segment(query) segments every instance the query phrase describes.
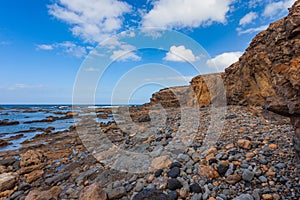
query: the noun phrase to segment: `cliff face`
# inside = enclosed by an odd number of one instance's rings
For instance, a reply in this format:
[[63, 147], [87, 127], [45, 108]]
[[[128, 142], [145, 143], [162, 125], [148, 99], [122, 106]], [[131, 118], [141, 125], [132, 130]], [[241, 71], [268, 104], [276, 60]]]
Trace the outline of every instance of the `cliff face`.
[[[233, 105], [259, 105], [279, 114], [289, 116], [293, 125], [294, 125], [296, 134], [294, 139], [294, 143], [297, 154], [300, 159], [300, 0], [297, 0], [294, 5], [290, 8], [288, 16], [271, 24], [268, 29], [258, 34], [252, 41], [250, 45], [245, 52], [236, 63], [225, 69], [225, 73], [196, 76], [191, 82], [191, 85], [180, 89], [172, 88], [173, 93], [168, 89], [155, 93], [152, 98], [150, 104], [160, 103], [165, 102], [164, 106], [189, 106], [197, 104], [201, 107], [209, 105], [213, 101], [218, 101], [219, 96], [222, 96], [222, 92], [226, 92], [227, 103]], [[223, 78], [224, 88], [217, 88], [213, 86], [218, 82], [216, 77]], [[173, 103], [178, 99], [185, 99], [179, 101], [186, 104]]]

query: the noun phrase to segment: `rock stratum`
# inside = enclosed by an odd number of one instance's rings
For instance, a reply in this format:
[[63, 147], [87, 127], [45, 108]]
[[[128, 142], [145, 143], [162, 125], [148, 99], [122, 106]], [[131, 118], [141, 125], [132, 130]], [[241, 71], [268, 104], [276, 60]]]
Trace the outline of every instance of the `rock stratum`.
[[165, 89], [153, 94], [149, 104], [146, 105], [160, 104], [164, 107], [190, 106], [199, 105], [199, 107], [207, 106], [211, 104], [219, 101], [223, 102], [222, 96], [226, 93], [226, 101], [228, 105], [241, 105], [245, 106], [249, 105], [262, 106], [269, 110], [282, 115], [290, 117], [292, 123], [295, 128], [294, 146], [296, 151], [296, 155], [300, 160], [300, 1], [298, 0], [294, 4], [289, 10], [289, 15], [273, 23], [264, 31], [256, 35], [245, 52], [240, 58], [239, 61], [226, 68], [224, 73], [201, 75], [193, 78], [189, 86], [180, 87], [176, 87]]

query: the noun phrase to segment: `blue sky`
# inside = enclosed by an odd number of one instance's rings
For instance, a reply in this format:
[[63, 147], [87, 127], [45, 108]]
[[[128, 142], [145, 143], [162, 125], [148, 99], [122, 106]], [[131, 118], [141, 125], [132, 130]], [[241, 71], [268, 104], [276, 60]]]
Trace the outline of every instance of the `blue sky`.
[[[96, 0], [52, 0], [28, 1], [4, 0], [0, 9], [0, 66], [1, 70], [0, 89], [0, 104], [21, 104], [71, 103], [74, 97], [73, 88], [77, 91], [76, 96], [83, 103], [142, 103], [147, 101], [153, 92], [161, 88], [177, 85], [188, 84], [189, 80], [200, 73], [210, 73], [221, 71], [237, 60], [257, 33], [267, 28], [268, 24], [279, 19], [288, 13], [287, 8], [291, 6], [295, 0], [209, 0], [205, 1], [193, 0], [142, 0], [136, 1]], [[146, 29], [149, 27], [157, 27], [161, 30]], [[86, 77], [79, 83], [80, 75]], [[89, 61], [95, 56], [94, 62]], [[110, 61], [109, 66], [103, 66]], [[106, 72], [101, 74], [102, 69]]]

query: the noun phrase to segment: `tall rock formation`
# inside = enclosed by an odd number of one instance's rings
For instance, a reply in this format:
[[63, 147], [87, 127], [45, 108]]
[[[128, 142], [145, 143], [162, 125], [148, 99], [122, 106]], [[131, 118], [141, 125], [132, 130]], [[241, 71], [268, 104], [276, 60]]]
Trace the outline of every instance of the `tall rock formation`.
[[[171, 106], [175, 107], [182, 106], [189, 106], [197, 104], [201, 107], [206, 106], [215, 101], [219, 101], [224, 91], [226, 92], [227, 104], [234, 105], [259, 105], [279, 114], [287, 116], [291, 118], [291, 122], [295, 128], [294, 145], [297, 157], [300, 161], [300, 0], [297, 0], [289, 10], [289, 15], [271, 24], [268, 29], [258, 34], [252, 41], [250, 45], [238, 61], [226, 69], [224, 73], [197, 76], [191, 80], [191, 85], [183, 88], [172, 88], [172, 90], [166, 89], [154, 94], [149, 104], [163, 103], [165, 107]], [[212, 87], [218, 82], [216, 77], [222, 77], [224, 85], [223, 88]], [[183, 105], [179, 103], [178, 99], [183, 99], [186, 98]]]

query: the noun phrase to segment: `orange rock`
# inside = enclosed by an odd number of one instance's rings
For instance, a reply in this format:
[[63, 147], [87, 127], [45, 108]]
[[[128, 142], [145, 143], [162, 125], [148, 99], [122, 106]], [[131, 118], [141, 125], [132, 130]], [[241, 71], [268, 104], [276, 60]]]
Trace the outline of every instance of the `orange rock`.
[[49, 199], [58, 200], [58, 197], [62, 190], [59, 186], [55, 186], [50, 189], [51, 190], [42, 191], [38, 190], [34, 190], [30, 191], [28, 195], [26, 196], [25, 200], [32, 200]]
[[263, 200], [272, 200], [273, 198], [274, 197], [270, 194], [263, 194], [262, 197]]
[[159, 156], [161, 157], [154, 158], [151, 163], [151, 167], [155, 169], [159, 169], [166, 168], [171, 164], [170, 158], [169, 160], [168, 156]]
[[245, 154], [246, 158], [251, 158], [255, 156], [255, 154], [251, 152], [247, 153], [246, 156]]
[[243, 139], [239, 139], [241, 140], [238, 140], [238, 145], [239, 147], [245, 149], [249, 149], [247, 150], [251, 149], [251, 141]]
[[36, 180], [43, 176], [44, 172], [43, 170], [36, 170], [28, 174], [26, 174], [24, 175], [26, 179], [27, 182], [30, 183], [31, 183]]
[[236, 146], [232, 143], [225, 146], [225, 147], [227, 150], [235, 147]]
[[214, 158], [215, 157], [213, 153], [212, 153], [208, 155], [207, 155], [205, 159], [206, 159], [207, 163], [211, 158]]
[[217, 200], [213, 197], [211, 197], [207, 200]]
[[107, 200], [107, 195], [105, 191], [98, 185], [100, 184], [95, 183], [91, 185], [86, 187], [81, 191], [79, 196], [79, 200]]
[[214, 154], [218, 152], [217, 148], [213, 147], [209, 149], [207, 154]]
[[201, 165], [199, 165], [198, 172], [199, 176], [212, 179], [214, 178], [218, 178], [219, 177], [219, 173], [211, 166]]
[[278, 145], [276, 144], [269, 144], [269, 148], [272, 149], [277, 149], [278, 147]]

